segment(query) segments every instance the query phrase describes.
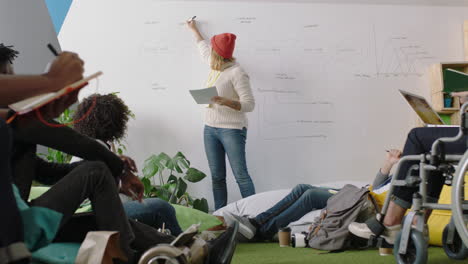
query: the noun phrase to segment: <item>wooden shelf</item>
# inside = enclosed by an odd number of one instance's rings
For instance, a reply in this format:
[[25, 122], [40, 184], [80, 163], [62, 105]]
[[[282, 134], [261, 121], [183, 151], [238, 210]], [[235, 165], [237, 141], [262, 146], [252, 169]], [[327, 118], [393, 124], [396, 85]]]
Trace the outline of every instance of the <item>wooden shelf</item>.
[[460, 124], [460, 117], [459, 113], [460, 107], [460, 102], [458, 97], [453, 98], [451, 107], [444, 107], [444, 98], [448, 95], [444, 92], [444, 69], [450, 68], [458, 70], [463, 72], [468, 73], [468, 61], [463, 62], [447, 62], [437, 63], [431, 66], [430, 71], [431, 99], [433, 108], [440, 114], [450, 114], [451, 124]]

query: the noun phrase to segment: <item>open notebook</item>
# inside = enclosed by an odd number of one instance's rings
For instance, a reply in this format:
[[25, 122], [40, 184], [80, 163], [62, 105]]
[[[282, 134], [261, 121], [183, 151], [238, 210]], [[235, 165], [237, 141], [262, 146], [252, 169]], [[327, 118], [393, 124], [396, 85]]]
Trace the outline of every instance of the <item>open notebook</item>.
[[9, 108], [13, 110], [18, 114], [25, 114], [36, 109], [41, 107], [54, 100], [81, 87], [91, 80], [96, 78], [103, 74], [99, 71], [95, 73], [76, 82], [71, 84], [60, 90], [56, 92], [47, 93], [25, 99], [16, 103], [9, 105]]

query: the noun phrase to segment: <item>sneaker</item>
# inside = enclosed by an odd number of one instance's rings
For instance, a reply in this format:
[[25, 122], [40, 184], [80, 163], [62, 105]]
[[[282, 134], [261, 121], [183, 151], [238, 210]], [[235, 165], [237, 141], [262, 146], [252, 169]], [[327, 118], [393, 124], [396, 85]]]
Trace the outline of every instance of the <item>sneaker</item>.
[[224, 212], [224, 218], [228, 226], [231, 226], [233, 222], [237, 222], [239, 223], [239, 227], [238, 232], [242, 235], [249, 240], [250, 240], [254, 237], [256, 232], [256, 228], [250, 221], [247, 217], [243, 217], [241, 216], [235, 215], [229, 212]]
[[[373, 233], [365, 223], [361, 223], [353, 222], [348, 226], [348, 230], [353, 234], [357, 236], [362, 238], [369, 239]], [[385, 230], [381, 236], [383, 238], [387, 241], [386, 242], [393, 245], [396, 238], [396, 237], [401, 230], [401, 225], [393, 225], [395, 226], [391, 226], [385, 227]]]

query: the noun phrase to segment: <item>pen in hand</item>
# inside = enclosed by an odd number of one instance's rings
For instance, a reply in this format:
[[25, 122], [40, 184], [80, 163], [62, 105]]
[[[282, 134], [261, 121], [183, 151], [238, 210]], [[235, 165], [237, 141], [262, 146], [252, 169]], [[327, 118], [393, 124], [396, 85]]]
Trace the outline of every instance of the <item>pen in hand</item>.
[[53, 45], [49, 43], [48, 45], [47, 43], [47, 46], [54, 56], [58, 56], [59, 55], [57, 51], [53, 46]]

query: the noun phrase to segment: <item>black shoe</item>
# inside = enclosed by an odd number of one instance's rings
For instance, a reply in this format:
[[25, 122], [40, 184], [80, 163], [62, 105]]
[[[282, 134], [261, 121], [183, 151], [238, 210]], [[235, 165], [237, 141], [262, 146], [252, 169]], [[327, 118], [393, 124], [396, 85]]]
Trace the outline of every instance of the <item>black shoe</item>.
[[239, 227], [237, 222], [231, 226], [223, 233], [217, 238], [208, 242], [209, 253], [205, 261], [205, 264], [228, 264], [231, 262], [236, 246], [236, 236]]

